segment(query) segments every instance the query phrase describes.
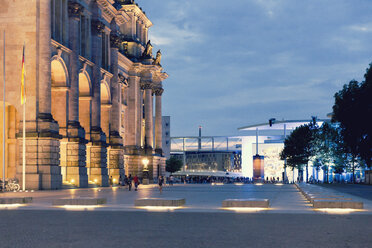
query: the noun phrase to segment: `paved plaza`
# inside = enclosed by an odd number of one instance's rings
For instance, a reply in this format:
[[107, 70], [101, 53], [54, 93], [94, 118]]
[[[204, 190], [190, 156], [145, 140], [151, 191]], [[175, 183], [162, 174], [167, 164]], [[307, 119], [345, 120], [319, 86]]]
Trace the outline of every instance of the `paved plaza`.
[[[0, 212], [0, 233], [1, 247], [141, 247], [299, 247], [370, 247], [371, 239], [367, 234], [372, 232], [372, 200], [352, 195], [353, 199], [363, 201], [365, 210], [343, 214], [338, 214], [315, 211], [294, 185], [214, 185], [198, 185], [177, 185], [164, 187], [162, 195], [156, 186], [140, 185], [139, 191], [129, 191], [125, 188], [102, 188], [74, 189], [55, 191], [43, 191], [23, 193], [2, 193], [0, 197], [33, 196], [33, 203], [16, 207], [3, 206]], [[145, 197], [176, 198], [186, 198], [186, 204], [182, 209], [143, 209], [134, 207], [134, 200]], [[268, 198], [271, 206], [267, 209], [254, 209], [250, 211], [233, 211], [220, 208], [222, 201], [231, 198]], [[107, 199], [107, 204], [96, 208], [68, 209], [51, 205], [53, 200], [68, 197], [102, 197]], [[345, 197], [351, 196], [345, 193]], [[326, 188], [331, 192], [334, 190]]]

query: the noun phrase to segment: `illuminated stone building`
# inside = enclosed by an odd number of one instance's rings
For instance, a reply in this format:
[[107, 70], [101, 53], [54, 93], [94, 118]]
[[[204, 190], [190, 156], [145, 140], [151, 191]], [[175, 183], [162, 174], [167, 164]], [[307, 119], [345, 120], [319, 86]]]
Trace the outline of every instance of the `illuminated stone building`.
[[[87, 187], [89, 182], [104, 186], [108, 185], [109, 177], [117, 181], [120, 175], [129, 174], [143, 176], [143, 171], [149, 171], [148, 176], [150, 180], [165, 172], [165, 158], [162, 151], [162, 113], [161, 106], [163, 89], [162, 82], [168, 75], [162, 71], [160, 63], [161, 55], [160, 51], [153, 57], [151, 44], [148, 39], [148, 29], [153, 25], [142, 9], [132, 0], [19, 0], [15, 1], [2, 1], [0, 11], [0, 30], [6, 30], [6, 100], [6, 177], [15, 177], [22, 179], [22, 107], [20, 102], [21, 64], [23, 44], [25, 44], [26, 96], [26, 184], [28, 189], [60, 189], [63, 183], [74, 184], [79, 187]], [[1, 55], [3, 50], [3, 36], [1, 33], [0, 47]], [[149, 161], [145, 169], [143, 162], [145, 158]]]

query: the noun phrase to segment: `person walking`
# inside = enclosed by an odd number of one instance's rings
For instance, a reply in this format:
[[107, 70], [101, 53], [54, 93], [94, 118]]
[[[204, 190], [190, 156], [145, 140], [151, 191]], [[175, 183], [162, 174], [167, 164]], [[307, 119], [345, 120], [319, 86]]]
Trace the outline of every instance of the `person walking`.
[[173, 175], [170, 175], [169, 180], [169, 185], [173, 185], [174, 178]]
[[135, 191], [137, 191], [139, 183], [139, 179], [136, 174], [133, 179], [135, 187]]
[[121, 173], [119, 176], [119, 188], [122, 188], [120, 187], [124, 185], [122, 175]]
[[129, 191], [131, 191], [132, 185], [132, 178], [131, 174], [129, 174], [128, 179], [128, 187]]
[[161, 176], [159, 176], [158, 181], [159, 189], [161, 195], [162, 193], [162, 187], [164, 182], [164, 178]]

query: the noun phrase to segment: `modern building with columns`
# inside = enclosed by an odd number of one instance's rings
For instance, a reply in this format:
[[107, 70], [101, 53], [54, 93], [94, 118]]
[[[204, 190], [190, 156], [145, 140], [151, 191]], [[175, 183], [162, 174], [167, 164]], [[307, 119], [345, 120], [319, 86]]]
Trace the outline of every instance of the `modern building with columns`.
[[[160, 50], [154, 58], [151, 43], [148, 39], [148, 29], [153, 25], [142, 9], [132, 0], [19, 0], [15, 1], [3, 1], [0, 10], [0, 30], [6, 30], [5, 65], [6, 91], [5, 97], [6, 137], [6, 169], [5, 174], [6, 178], [16, 177], [22, 181], [22, 134], [21, 73], [22, 50], [25, 43], [26, 97], [26, 189], [60, 189], [63, 183], [73, 184], [79, 187], [88, 187], [89, 183], [108, 187], [110, 176], [115, 181], [125, 174], [134, 176], [147, 177], [150, 181], [165, 173], [165, 159], [162, 149], [162, 104], [163, 82], [168, 76], [162, 69]], [[3, 58], [3, 35], [0, 34], [0, 50]], [[0, 95], [3, 102], [4, 97], [1, 91]]]

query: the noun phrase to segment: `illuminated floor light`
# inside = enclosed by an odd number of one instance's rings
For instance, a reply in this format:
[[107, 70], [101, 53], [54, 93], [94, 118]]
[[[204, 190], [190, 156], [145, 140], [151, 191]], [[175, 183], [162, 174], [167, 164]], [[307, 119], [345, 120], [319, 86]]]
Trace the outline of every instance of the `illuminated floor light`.
[[264, 184], [262, 183], [257, 183], [254, 185], [261, 186]]
[[235, 185], [240, 186], [244, 185], [244, 183], [234, 183]]
[[236, 212], [249, 213], [254, 212], [258, 212], [266, 210], [269, 210], [269, 208], [250, 207], [230, 207], [226, 208], [222, 208], [223, 210], [227, 210]]
[[24, 204], [0, 204], [0, 209], [15, 209], [22, 206], [27, 206]]
[[67, 210], [92, 210], [96, 208], [97, 208], [101, 207], [97, 205], [62, 205], [64, 206], [59, 206], [59, 208], [65, 208]]
[[166, 211], [174, 211], [174, 210], [183, 208], [185, 207], [177, 206], [179, 207], [175, 206], [176, 207], [170, 206], [143, 206], [139, 207], [135, 207], [139, 209], [144, 209], [150, 211], [157, 211], [161, 212]]
[[274, 185], [278, 186], [282, 186], [284, 184], [282, 183], [277, 183]]
[[330, 214], [348, 214], [354, 212], [361, 212], [366, 210], [358, 209], [342, 208], [319, 208], [317, 209], [313, 209], [316, 211], [322, 212]]

